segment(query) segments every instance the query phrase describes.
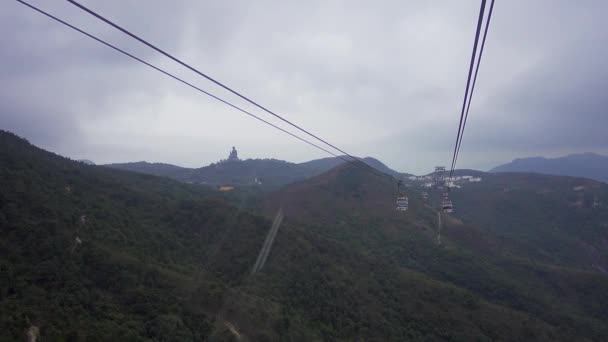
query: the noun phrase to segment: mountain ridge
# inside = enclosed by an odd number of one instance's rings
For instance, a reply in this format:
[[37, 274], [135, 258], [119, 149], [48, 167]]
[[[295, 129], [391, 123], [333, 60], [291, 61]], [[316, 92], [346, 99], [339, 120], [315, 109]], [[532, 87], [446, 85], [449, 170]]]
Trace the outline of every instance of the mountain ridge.
[[[315, 176], [345, 163], [343, 159], [336, 157], [330, 157], [299, 163], [295, 163], [274, 159], [250, 159], [231, 161], [222, 161], [198, 168], [187, 168], [165, 163], [154, 163], [143, 161], [138, 162], [106, 164], [101, 166], [171, 178], [182, 182], [204, 184], [215, 186], [227, 184], [234, 185], [260, 185], [264, 188], [274, 189], [292, 182]], [[410, 175], [405, 173], [400, 173], [390, 168], [380, 161], [371, 157], [366, 157], [358, 159], [381, 172], [400, 177]]]
[[503, 172], [530, 172], [546, 174], [588, 178], [608, 183], [608, 156], [588, 152], [584, 153], [572, 154], [555, 158], [536, 157], [522, 158], [518, 158], [508, 163], [500, 165], [488, 171], [492, 173]]

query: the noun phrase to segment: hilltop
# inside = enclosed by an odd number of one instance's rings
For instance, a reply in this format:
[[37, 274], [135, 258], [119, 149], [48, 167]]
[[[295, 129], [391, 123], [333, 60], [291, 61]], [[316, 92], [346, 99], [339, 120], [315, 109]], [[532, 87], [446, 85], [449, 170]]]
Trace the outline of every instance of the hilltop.
[[92, 161], [87, 159], [82, 159], [78, 160], [78, 161], [88, 165], [94, 165], [96, 164]]
[[608, 183], [608, 156], [605, 156], [592, 153], [584, 153], [580, 154], [573, 154], [562, 157], [549, 159], [542, 157], [536, 157], [516, 159], [509, 163], [498, 166], [488, 172], [530, 172], [554, 175], [560, 175], [576, 177], [584, 177]]

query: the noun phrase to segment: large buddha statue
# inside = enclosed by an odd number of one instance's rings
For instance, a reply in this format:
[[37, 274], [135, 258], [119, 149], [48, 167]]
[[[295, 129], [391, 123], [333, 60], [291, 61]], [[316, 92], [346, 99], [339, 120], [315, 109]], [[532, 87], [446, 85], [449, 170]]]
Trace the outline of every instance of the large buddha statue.
[[228, 158], [227, 161], [237, 161], [239, 160], [237, 151], [234, 146], [233, 146]]

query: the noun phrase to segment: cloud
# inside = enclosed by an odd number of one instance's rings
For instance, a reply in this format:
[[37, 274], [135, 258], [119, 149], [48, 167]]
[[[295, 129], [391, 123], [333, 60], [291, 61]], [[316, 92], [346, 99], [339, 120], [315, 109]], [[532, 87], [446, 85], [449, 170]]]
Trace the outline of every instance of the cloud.
[[[257, 2], [239, 1], [206, 2], [182, 1], [132, 1], [82, 1], [90, 7], [286, 117], [353, 154], [376, 156], [396, 169], [423, 174], [438, 164], [449, 164], [456, 133], [479, 2], [424, 2], [382, 1], [374, 4], [362, 1]], [[15, 2], [0, 3], [0, 29], [7, 33], [0, 38], [0, 125], [60, 154], [103, 162], [146, 160], [198, 167], [224, 157], [230, 147], [235, 144], [243, 157], [274, 157], [297, 162], [326, 156], [321, 152], [261, 124], [36, 13]], [[486, 168], [515, 157], [585, 151], [608, 153], [606, 134], [606, 68], [602, 65], [608, 54], [602, 13], [608, 10], [606, 2], [529, 1], [497, 2], [459, 161], [459, 167]], [[32, 1], [39, 6], [248, 109], [253, 107], [93, 19], [64, 1]], [[271, 122], [280, 122], [256, 110]]]

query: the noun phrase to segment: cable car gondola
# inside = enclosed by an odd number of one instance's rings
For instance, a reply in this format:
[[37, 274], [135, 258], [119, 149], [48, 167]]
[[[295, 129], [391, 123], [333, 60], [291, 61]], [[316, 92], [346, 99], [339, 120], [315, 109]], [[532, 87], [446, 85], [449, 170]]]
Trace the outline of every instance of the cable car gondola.
[[396, 202], [396, 210], [399, 211], [407, 211], [409, 206], [409, 201], [407, 197], [405, 196], [398, 196]]
[[449, 213], [453, 212], [453, 206], [452, 201], [448, 198], [448, 194], [447, 192], [443, 194], [442, 208], [443, 212], [445, 212]]
[[444, 199], [442, 203], [442, 209], [444, 212], [451, 213], [453, 212], [453, 208], [452, 201], [448, 199]]
[[407, 211], [409, 207], [409, 201], [407, 196], [401, 191], [401, 187], [403, 184], [401, 180], [399, 180], [398, 183], [397, 195], [396, 204], [396, 210], [399, 211]]

